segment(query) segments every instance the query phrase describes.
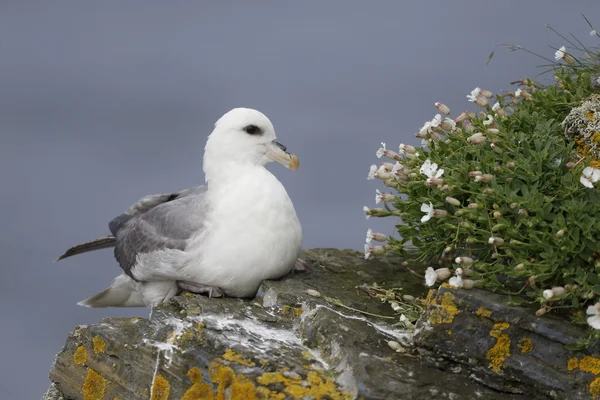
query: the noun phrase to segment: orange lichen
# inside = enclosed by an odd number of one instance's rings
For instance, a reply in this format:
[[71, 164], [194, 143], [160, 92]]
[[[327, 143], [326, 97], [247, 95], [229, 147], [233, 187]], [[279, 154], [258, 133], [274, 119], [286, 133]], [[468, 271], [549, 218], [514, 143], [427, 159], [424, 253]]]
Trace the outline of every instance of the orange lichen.
[[593, 399], [594, 398], [599, 398], [600, 396], [600, 378], [596, 378], [590, 385], [589, 388], [589, 392]]
[[161, 375], [156, 375], [151, 388], [151, 400], [168, 400], [170, 392], [170, 385], [166, 379]]
[[94, 353], [97, 354], [104, 353], [106, 345], [106, 343], [103, 339], [98, 336], [94, 336], [92, 340]]
[[510, 327], [509, 323], [503, 322], [501, 323], [496, 323], [490, 333], [491, 336], [497, 339], [495, 345], [487, 351], [486, 357], [490, 362], [490, 367], [494, 372], [500, 373], [505, 361], [506, 357], [510, 356], [510, 345], [511, 341], [508, 335], [502, 332]]
[[101, 375], [97, 372], [91, 369], [88, 369], [86, 378], [82, 387], [82, 391], [84, 400], [103, 400], [107, 384], [107, 380]]
[[476, 315], [484, 318], [488, 318], [490, 317], [492, 312], [482, 306], [478, 308], [475, 313]]
[[74, 363], [80, 365], [84, 365], [87, 360], [87, 352], [86, 350], [83, 346], [79, 345], [73, 355]]
[[534, 349], [534, 346], [530, 338], [521, 338], [517, 344], [523, 354], [526, 354], [530, 352]]
[[578, 359], [574, 357], [569, 360], [568, 363], [567, 367], [569, 371], [579, 368], [579, 359]]
[[292, 307], [288, 305], [284, 305], [282, 309], [281, 313], [284, 317], [291, 318], [296, 318], [302, 315], [303, 311], [302, 307]]
[[231, 349], [227, 349], [225, 353], [224, 353], [222, 357], [226, 360], [232, 362], [240, 364], [245, 366], [254, 367], [256, 364], [252, 361], [245, 358], [241, 355], [237, 353], [236, 353]]
[[[454, 302], [455, 296], [449, 292], [445, 292], [436, 299], [440, 301], [440, 305], [432, 310], [429, 319], [432, 324], [451, 323], [456, 315], [460, 313], [460, 311]], [[432, 305], [436, 305], [436, 301], [434, 299], [431, 303]]]
[[197, 367], [193, 367], [195, 368], [190, 369], [187, 374], [191, 381], [192, 385], [184, 394], [181, 400], [195, 400], [199, 399], [214, 400], [214, 395], [212, 391], [211, 385], [203, 382], [203, 375], [201, 371]]

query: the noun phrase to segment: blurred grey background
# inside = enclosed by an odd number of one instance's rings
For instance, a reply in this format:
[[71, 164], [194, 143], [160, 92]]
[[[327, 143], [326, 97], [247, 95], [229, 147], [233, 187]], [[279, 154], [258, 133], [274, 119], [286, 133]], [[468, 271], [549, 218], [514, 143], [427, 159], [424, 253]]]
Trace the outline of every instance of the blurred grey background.
[[148, 316], [148, 309], [87, 309], [76, 306], [76, 302], [105, 288], [120, 271], [109, 249], [52, 264], [53, 260], [68, 246], [107, 234], [107, 222], [143, 195], [175, 190], [203, 183], [201, 159], [204, 142], [217, 118], [233, 107], [255, 107], [271, 117], [281, 142], [300, 157], [301, 166], [295, 173], [276, 165], [269, 167], [286, 185], [305, 229], [305, 247], [362, 248], [368, 226], [390, 234], [394, 221], [365, 221], [362, 205], [374, 206], [375, 189], [382, 184], [364, 179], [381, 140], [395, 150], [400, 142], [419, 144], [413, 134], [436, 113], [433, 102], [445, 102], [456, 114], [469, 106], [465, 97], [476, 85], [494, 91], [510, 88], [509, 81], [537, 74], [543, 61], [522, 52], [499, 51], [487, 68], [484, 61], [496, 43], [517, 43], [553, 59], [554, 48], [567, 44], [543, 26], [548, 23], [567, 35], [571, 31], [587, 43], [595, 41], [580, 14], [584, 13], [600, 25], [598, 1], [519, 0], [491, 1], [333, 1], [199, 1], [195, 2], [121, 1], [1, 1], [0, 6], [0, 195], [2, 276], [0, 282], [0, 386], [3, 399], [38, 399], [48, 386], [47, 374], [54, 357], [75, 325], [94, 323], [107, 316]]

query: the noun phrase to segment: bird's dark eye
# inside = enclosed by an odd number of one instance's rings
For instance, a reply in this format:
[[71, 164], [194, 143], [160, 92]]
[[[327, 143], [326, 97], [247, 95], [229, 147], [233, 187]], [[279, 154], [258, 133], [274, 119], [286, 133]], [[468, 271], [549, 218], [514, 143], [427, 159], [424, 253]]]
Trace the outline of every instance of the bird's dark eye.
[[242, 129], [247, 133], [251, 135], [258, 135], [262, 133], [260, 128], [255, 125], [250, 124]]

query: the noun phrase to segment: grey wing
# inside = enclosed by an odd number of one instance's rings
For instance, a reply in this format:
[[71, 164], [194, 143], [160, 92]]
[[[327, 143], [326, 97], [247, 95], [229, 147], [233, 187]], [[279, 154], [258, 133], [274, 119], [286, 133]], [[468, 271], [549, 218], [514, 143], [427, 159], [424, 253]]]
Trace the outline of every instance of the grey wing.
[[183, 250], [189, 238], [203, 227], [205, 207], [204, 197], [206, 190], [206, 186], [200, 186], [182, 191], [178, 193], [146, 196], [128, 209], [126, 213], [112, 220], [109, 225], [111, 231], [116, 238], [115, 257], [124, 271], [135, 280], [134, 269], [138, 255], [169, 249]]

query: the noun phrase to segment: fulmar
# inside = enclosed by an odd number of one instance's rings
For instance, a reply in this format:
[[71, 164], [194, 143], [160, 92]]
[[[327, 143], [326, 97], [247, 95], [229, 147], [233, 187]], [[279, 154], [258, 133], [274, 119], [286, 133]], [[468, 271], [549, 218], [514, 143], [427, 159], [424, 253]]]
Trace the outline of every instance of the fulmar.
[[205, 145], [203, 163], [206, 184], [174, 193], [145, 196], [108, 224], [111, 235], [69, 248], [58, 260], [89, 251], [113, 247], [115, 257], [123, 271], [107, 289], [77, 304], [89, 307], [128, 307], [153, 306], [170, 299], [183, 290], [207, 294], [211, 296], [254, 297], [262, 280], [280, 278], [295, 269], [306, 270], [306, 264], [298, 258], [302, 243], [302, 229], [293, 205], [283, 185], [264, 165], [274, 160], [293, 170], [298, 167], [298, 158], [278, 142], [271, 121], [259, 111], [245, 108], [236, 108], [223, 115], [217, 122]]

